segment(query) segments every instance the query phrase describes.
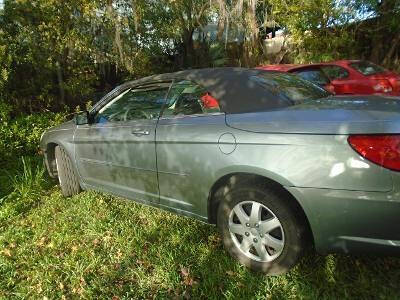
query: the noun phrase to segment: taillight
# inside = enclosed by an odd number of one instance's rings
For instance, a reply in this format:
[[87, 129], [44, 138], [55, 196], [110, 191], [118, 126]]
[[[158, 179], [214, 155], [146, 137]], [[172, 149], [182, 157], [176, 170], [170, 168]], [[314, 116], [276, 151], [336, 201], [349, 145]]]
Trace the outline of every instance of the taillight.
[[373, 86], [374, 91], [378, 93], [388, 93], [392, 92], [392, 86], [388, 80], [382, 79], [384, 80], [380, 80], [377, 84]]
[[383, 167], [396, 171], [400, 171], [400, 135], [352, 135], [348, 137], [348, 142], [355, 151], [365, 158]]

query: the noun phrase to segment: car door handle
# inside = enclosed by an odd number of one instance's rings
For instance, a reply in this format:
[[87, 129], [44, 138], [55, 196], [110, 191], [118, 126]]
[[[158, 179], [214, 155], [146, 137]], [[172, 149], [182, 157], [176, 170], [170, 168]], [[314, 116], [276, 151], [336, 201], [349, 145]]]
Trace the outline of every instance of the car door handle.
[[136, 130], [135, 128], [132, 132], [132, 134], [139, 136], [144, 135], [149, 135], [149, 131], [140, 129]]

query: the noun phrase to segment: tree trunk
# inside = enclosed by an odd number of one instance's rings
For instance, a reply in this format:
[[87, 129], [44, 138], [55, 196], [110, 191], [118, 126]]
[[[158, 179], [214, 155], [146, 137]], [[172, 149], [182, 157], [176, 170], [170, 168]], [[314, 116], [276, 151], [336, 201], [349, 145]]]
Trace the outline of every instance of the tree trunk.
[[63, 76], [62, 69], [61, 65], [59, 61], [57, 61], [56, 64], [57, 78], [59, 90], [59, 96], [60, 96], [59, 100], [60, 106], [64, 106], [66, 105], [65, 98], [65, 93]]
[[225, 1], [223, 0], [217, 0], [217, 2], [219, 6], [218, 28], [217, 35], [217, 39], [218, 41], [222, 41], [224, 31], [225, 27], [225, 23], [227, 15], [226, 7], [225, 5]]
[[195, 29], [191, 28], [185, 30], [183, 36], [183, 42], [184, 62], [183, 63], [185, 67], [192, 66], [194, 61], [194, 54], [193, 35], [194, 30]]
[[398, 50], [400, 42], [400, 34], [397, 34], [393, 40], [392, 38], [391, 46], [389, 50], [386, 54], [383, 60], [383, 65], [389, 65], [389, 62], [395, 53], [396, 50]]

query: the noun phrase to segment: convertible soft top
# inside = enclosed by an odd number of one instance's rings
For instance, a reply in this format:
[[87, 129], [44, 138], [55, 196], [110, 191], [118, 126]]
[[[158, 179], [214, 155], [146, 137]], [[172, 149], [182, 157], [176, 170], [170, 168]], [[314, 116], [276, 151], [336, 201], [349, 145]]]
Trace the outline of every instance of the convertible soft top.
[[270, 110], [276, 108], [286, 107], [290, 104], [285, 100], [275, 95], [254, 80], [254, 76], [264, 73], [277, 72], [271, 71], [241, 68], [209, 68], [207, 69], [195, 69], [157, 75], [147, 77], [127, 83], [128, 86], [137, 85], [151, 81], [161, 81], [175, 79], [182, 79], [191, 80], [201, 85], [210, 92], [212, 96], [219, 100], [220, 110], [228, 114], [251, 112]]

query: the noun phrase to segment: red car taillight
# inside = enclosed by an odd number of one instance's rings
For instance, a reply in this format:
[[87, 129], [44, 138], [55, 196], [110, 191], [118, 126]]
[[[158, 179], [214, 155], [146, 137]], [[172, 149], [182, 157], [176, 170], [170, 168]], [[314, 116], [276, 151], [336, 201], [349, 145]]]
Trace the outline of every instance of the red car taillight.
[[377, 84], [373, 86], [374, 91], [378, 93], [388, 93], [392, 92], [392, 86], [388, 80], [385, 79], [381, 79]]
[[365, 158], [383, 167], [396, 171], [400, 171], [400, 135], [352, 135], [348, 137], [348, 142], [355, 151]]

